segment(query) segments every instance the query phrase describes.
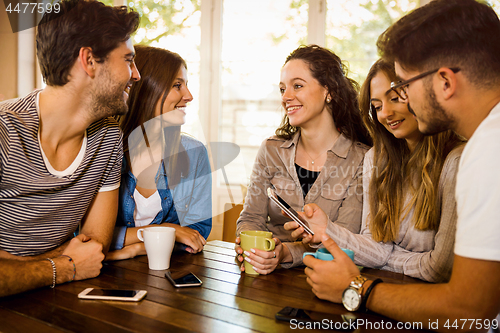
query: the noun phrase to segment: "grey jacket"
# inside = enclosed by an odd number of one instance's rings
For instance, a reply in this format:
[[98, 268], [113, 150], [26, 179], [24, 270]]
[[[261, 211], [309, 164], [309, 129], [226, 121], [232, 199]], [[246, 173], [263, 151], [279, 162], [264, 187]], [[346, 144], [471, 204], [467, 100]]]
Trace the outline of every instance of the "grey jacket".
[[302, 264], [302, 253], [313, 250], [299, 241], [293, 241], [290, 231], [286, 231], [282, 225], [291, 219], [282, 215], [279, 207], [268, 199], [266, 191], [270, 184], [274, 185], [278, 194], [297, 211], [302, 211], [304, 204], [315, 203], [329, 216], [330, 221], [349, 230], [354, 233], [359, 233], [361, 227], [363, 192], [362, 184], [363, 164], [364, 155], [370, 148], [358, 142], [354, 143], [341, 134], [327, 153], [327, 159], [318, 177], [305, 198], [295, 169], [295, 154], [300, 135], [300, 131], [289, 140], [285, 140], [274, 136], [265, 140], [259, 149], [253, 169], [243, 210], [237, 222], [237, 235], [243, 230], [261, 230], [270, 231], [288, 247], [293, 258], [293, 263], [282, 263], [283, 267], [288, 268]]

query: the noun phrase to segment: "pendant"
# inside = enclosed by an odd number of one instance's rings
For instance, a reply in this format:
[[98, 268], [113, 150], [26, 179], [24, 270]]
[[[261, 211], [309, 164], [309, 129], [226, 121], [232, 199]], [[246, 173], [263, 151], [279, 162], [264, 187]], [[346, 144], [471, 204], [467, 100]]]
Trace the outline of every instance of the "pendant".
[[314, 165], [314, 161], [312, 161], [313, 166]]

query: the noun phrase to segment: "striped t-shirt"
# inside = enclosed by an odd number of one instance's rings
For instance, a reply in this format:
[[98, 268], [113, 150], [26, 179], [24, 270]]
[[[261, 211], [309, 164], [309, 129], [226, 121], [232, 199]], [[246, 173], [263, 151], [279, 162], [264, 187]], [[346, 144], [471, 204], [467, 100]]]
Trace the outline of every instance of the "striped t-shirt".
[[92, 200], [99, 191], [109, 191], [119, 188], [121, 163], [123, 154], [122, 149], [122, 134], [116, 121], [112, 118], [105, 118], [93, 123], [87, 130], [86, 148], [83, 159], [74, 172], [66, 176], [54, 175], [49, 172], [43, 158], [38, 138], [39, 126], [39, 117], [37, 111], [37, 96], [40, 91], [35, 91], [25, 97], [0, 103], [0, 249], [16, 255], [36, 255], [52, 250], [66, 241], [75, 231], [82, 220]]

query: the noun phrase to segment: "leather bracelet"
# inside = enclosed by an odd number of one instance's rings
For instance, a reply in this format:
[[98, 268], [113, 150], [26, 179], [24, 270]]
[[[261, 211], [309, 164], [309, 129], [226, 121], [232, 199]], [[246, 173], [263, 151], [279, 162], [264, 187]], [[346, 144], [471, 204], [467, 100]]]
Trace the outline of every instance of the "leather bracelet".
[[373, 281], [366, 291], [366, 292], [363, 298], [361, 307], [360, 308], [366, 312], [369, 309], [365, 306], [367, 305], [368, 298], [371, 292], [376, 285], [382, 282], [384, 282], [379, 278], [377, 278], [377, 279]]
[[49, 258], [46, 258], [46, 260], [48, 260], [51, 264], [53, 271], [53, 281], [51, 286], [49, 287], [51, 288], [55, 288], [56, 284], [56, 266], [53, 260]]
[[76, 266], [73, 259], [70, 256], [66, 255], [65, 256], [64, 254], [60, 256], [64, 256], [68, 258], [69, 260], [73, 265], [74, 273], [72, 279], [68, 282], [70, 282], [74, 281], [76, 274]]

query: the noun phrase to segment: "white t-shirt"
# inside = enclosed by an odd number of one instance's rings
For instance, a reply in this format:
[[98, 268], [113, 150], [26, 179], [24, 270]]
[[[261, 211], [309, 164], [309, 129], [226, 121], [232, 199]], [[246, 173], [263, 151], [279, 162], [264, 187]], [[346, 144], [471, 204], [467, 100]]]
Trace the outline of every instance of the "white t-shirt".
[[462, 154], [457, 177], [456, 192], [458, 218], [455, 248], [455, 254], [464, 257], [476, 259], [500, 261], [500, 174], [498, 170], [500, 163], [500, 102], [492, 110], [485, 120], [480, 124], [467, 144]]
[[161, 198], [158, 191], [156, 191], [150, 196], [146, 198], [136, 189], [134, 191], [134, 198], [136, 205], [134, 213], [135, 226], [138, 227], [149, 225], [153, 221], [156, 216], [162, 209], [161, 204]]

